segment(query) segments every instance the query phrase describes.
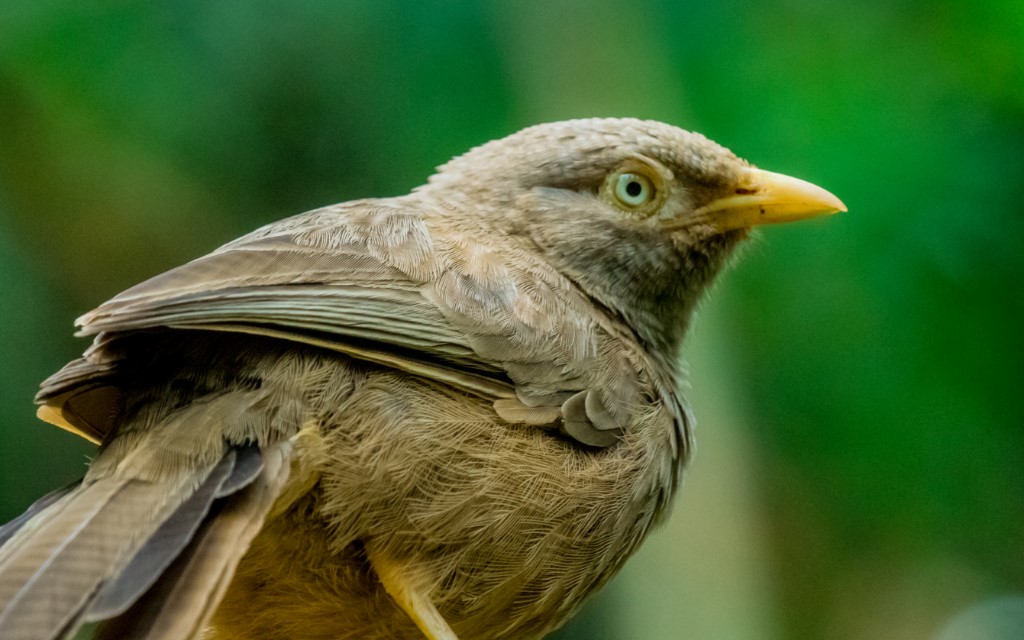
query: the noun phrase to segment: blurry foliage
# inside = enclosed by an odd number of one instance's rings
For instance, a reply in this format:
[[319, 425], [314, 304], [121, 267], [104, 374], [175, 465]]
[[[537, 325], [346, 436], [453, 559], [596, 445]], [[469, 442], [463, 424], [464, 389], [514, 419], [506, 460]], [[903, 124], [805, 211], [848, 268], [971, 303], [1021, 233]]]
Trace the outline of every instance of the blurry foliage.
[[117, 291], [273, 219], [333, 201], [405, 193], [454, 153], [537, 121], [596, 115], [649, 116], [703, 132], [760, 165], [810, 179], [841, 195], [851, 213], [813, 223], [765, 230], [708, 303], [690, 343], [701, 449], [672, 524], [561, 638], [926, 638], [971, 602], [1024, 590], [1024, 413], [1021, 399], [1024, 304], [1024, 12], [1018, 0], [834, 3], [809, 0], [718, 2], [349, 2], [261, 0], [247, 3], [8, 0], [0, 10], [0, 297], [0, 518], [12, 517], [34, 497], [79, 475], [90, 447], [32, 417], [35, 384], [85, 347], [70, 337], [70, 320]]

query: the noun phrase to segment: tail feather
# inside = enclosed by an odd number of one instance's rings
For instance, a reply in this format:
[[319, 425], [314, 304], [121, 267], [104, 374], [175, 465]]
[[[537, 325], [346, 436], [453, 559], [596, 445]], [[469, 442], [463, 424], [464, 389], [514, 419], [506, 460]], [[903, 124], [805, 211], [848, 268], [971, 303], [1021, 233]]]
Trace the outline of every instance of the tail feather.
[[[0, 626], [6, 638], [51, 638], [61, 634], [99, 584], [110, 564], [116, 562], [128, 551], [128, 540], [115, 532], [129, 530], [137, 524], [138, 510], [155, 497], [133, 480], [107, 478], [83, 488], [61, 512], [17, 546], [0, 567]], [[19, 543], [18, 536], [11, 543]]]
[[189, 545], [144, 596], [123, 614], [103, 624], [98, 631], [97, 639], [169, 640], [196, 636], [209, 621], [227, 590], [238, 563], [259, 531], [288, 478], [291, 444], [285, 441], [264, 452], [260, 472], [249, 485], [214, 504], [211, 513]]
[[57, 502], [79, 486], [82, 482], [79, 480], [67, 486], [52, 492], [44, 496], [31, 505], [26, 511], [14, 519], [0, 526], [0, 548], [20, 530], [35, 516]]
[[54, 558], [85, 528], [93, 521], [107, 504], [126, 484], [127, 480], [106, 479], [88, 486], [83, 486], [57, 501], [47, 509], [38, 514], [16, 532], [0, 552], [0, 612], [0, 621], [8, 612], [8, 604], [17, 594], [40, 570], [45, 569]]
[[[157, 482], [113, 475], [62, 489], [38, 501], [27, 513], [0, 528], [0, 586], [0, 635], [6, 640], [39, 640], [72, 636], [81, 625], [104, 620], [141, 608], [152, 607], [161, 584], [176, 585], [165, 577], [181, 574], [186, 582], [196, 580], [201, 584], [191, 599], [179, 595], [190, 591], [190, 584], [176, 586], [177, 601], [192, 609], [181, 614], [197, 629], [204, 624], [257, 531], [288, 474], [287, 453], [292, 447], [287, 441], [262, 454], [256, 445], [233, 447], [210, 471], [196, 470]], [[145, 635], [137, 633], [122, 638]]]
[[246, 445], [235, 449], [236, 459], [231, 473], [225, 480], [215, 495], [216, 498], [222, 498], [232, 494], [252, 483], [264, 468], [263, 457], [258, 447], [254, 445]]
[[[24, 556], [26, 550], [34, 547], [45, 548], [42, 542], [48, 535], [53, 541], [50, 546], [55, 546], [63, 540], [58, 532], [54, 533], [55, 527], [64, 527], [69, 533], [76, 521], [80, 521], [92, 516], [103, 504], [100, 492], [92, 491], [90, 499], [80, 499], [88, 493], [83, 481], [62, 496], [53, 496], [54, 500], [47, 500], [48, 496], [40, 500], [48, 503], [40, 509], [36, 509], [38, 502], [29, 507], [29, 511], [36, 511], [23, 520], [19, 517], [16, 521], [22, 520], [16, 528], [12, 526], [11, 536], [0, 549], [0, 613], [3, 609], [7, 587], [18, 585], [16, 581], [9, 578], [9, 564], [16, 555]], [[112, 488], [114, 484], [106, 484], [106, 488]], [[69, 515], [64, 517], [66, 511]]]
[[234, 470], [236, 455], [233, 450], [229, 450], [203, 483], [146, 541], [115, 579], [105, 584], [91, 601], [82, 618], [83, 623], [93, 622], [106, 619], [123, 613], [137, 598], [149, 588], [189, 542], [207, 514], [214, 499], [221, 487]]
[[[197, 631], [207, 620], [226, 589], [236, 565], [255, 536], [288, 475], [287, 457], [292, 445], [286, 441], [261, 453], [257, 446], [231, 447], [217, 464], [157, 482], [111, 475], [50, 494], [33, 505], [26, 514], [0, 529], [0, 584], [0, 635], [6, 640], [36, 640], [71, 636], [82, 624], [118, 617], [129, 620], [141, 611], [153, 609], [164, 618], [179, 616]], [[154, 596], [172, 584], [173, 603], [161, 603]], [[145, 637], [141, 626], [134, 633], [118, 637]], [[183, 612], [177, 606], [190, 607]]]

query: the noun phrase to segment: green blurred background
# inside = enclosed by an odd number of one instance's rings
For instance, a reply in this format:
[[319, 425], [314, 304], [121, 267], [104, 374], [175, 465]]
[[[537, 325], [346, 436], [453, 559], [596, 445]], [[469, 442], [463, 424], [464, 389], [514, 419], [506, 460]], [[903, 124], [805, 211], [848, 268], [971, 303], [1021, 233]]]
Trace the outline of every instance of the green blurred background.
[[823, 2], [819, 0], [684, 2], [350, 2], [259, 0], [249, 2], [6, 0], [0, 8], [0, 511], [7, 520], [40, 494], [80, 475], [92, 447], [36, 420], [31, 399], [38, 382], [87, 346], [71, 336], [73, 318], [115, 293], [276, 218], [335, 201], [405, 193], [452, 155], [535, 122], [586, 116], [639, 116], [699, 130], [761, 166], [815, 181], [841, 196], [851, 212], [828, 219], [764, 230], [705, 306], [687, 347], [700, 447], [670, 523], [558, 637], [588, 639], [920, 638], [1017, 637], [969, 634], [1014, 608], [1024, 626], [1024, 285], [1024, 7], [1019, 0]]

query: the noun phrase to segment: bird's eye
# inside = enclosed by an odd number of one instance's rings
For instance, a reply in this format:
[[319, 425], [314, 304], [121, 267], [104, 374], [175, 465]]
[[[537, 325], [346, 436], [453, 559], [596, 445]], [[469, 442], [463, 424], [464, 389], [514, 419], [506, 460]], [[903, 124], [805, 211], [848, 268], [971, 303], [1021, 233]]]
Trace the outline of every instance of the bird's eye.
[[655, 189], [650, 179], [642, 174], [629, 172], [620, 173], [615, 179], [613, 186], [613, 193], [616, 199], [624, 206], [630, 208], [641, 207], [653, 200], [655, 196]]
[[618, 167], [606, 174], [598, 195], [605, 202], [625, 212], [632, 219], [645, 218], [655, 214], [665, 204], [673, 177], [672, 172], [656, 161], [642, 156], [636, 155], [624, 159]]

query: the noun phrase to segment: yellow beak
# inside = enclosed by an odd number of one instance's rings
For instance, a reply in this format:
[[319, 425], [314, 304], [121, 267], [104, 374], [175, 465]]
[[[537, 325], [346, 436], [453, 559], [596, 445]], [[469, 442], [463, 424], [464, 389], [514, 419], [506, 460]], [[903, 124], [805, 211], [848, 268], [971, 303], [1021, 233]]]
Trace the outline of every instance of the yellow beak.
[[758, 225], [789, 222], [846, 211], [846, 206], [833, 194], [811, 183], [785, 175], [748, 167], [741, 176], [734, 194], [713, 201], [694, 211], [694, 218], [704, 219], [724, 231]]

